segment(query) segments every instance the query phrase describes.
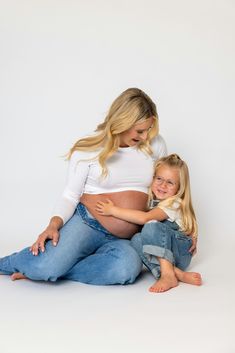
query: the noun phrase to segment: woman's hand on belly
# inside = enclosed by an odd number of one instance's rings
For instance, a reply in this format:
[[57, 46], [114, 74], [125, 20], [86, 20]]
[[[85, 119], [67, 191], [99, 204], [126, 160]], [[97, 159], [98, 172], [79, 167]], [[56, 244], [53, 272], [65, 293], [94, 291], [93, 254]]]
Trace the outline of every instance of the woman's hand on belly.
[[137, 233], [140, 229], [138, 225], [122, 220], [116, 218], [111, 216], [104, 216], [98, 213], [95, 209], [96, 205], [99, 200], [104, 202], [109, 198], [117, 207], [129, 208], [146, 211], [148, 195], [144, 193], [137, 191], [123, 191], [119, 192], [104, 194], [85, 194], [81, 197], [80, 202], [85, 205], [90, 213], [109, 231], [113, 234], [121, 238], [131, 238], [133, 234]]

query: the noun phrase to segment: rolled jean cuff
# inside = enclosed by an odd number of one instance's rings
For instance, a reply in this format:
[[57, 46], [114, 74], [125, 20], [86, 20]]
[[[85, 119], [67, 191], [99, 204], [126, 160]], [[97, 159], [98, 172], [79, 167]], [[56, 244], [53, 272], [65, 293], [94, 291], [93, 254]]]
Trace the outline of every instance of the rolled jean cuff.
[[174, 263], [174, 257], [172, 252], [168, 249], [163, 248], [158, 246], [152, 245], [143, 245], [143, 251], [145, 255], [149, 262], [155, 264], [159, 264], [158, 260], [155, 258], [158, 257], [163, 258], [172, 263], [173, 265]]
[[155, 279], [159, 279], [161, 275], [160, 266], [157, 266], [153, 268], [152, 267], [151, 271]]
[[11, 254], [13, 255], [2, 257], [4, 258], [0, 258], [0, 274], [9, 275], [10, 275], [14, 272], [17, 272], [13, 266], [12, 268], [12, 265], [11, 260], [12, 256], [16, 255], [16, 253]]

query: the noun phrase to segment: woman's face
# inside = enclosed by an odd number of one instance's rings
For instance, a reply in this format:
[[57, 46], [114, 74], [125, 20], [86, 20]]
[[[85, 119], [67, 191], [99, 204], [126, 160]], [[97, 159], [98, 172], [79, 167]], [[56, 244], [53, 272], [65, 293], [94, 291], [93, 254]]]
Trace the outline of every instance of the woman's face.
[[128, 147], [136, 145], [141, 142], [146, 140], [148, 135], [148, 133], [152, 126], [154, 121], [154, 117], [150, 117], [145, 121], [144, 122], [135, 124], [133, 127], [126, 131], [120, 134], [120, 147]]

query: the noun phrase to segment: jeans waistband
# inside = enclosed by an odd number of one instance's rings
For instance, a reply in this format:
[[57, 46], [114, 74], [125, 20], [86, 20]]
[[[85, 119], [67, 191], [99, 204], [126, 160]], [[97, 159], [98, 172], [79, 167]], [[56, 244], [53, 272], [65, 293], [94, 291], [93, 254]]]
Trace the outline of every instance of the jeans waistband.
[[84, 222], [85, 223], [89, 226], [108, 235], [110, 235], [114, 237], [114, 238], [116, 237], [112, 234], [99, 223], [90, 213], [85, 206], [81, 203], [79, 203], [76, 210], [79, 214]]

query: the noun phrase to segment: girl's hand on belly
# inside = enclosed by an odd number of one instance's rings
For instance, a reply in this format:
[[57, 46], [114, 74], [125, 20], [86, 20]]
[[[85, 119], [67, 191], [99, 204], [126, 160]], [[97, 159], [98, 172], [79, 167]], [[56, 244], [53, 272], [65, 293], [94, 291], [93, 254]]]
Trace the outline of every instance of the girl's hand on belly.
[[113, 208], [115, 207], [113, 202], [109, 199], [107, 199], [106, 202], [102, 202], [102, 201], [97, 202], [95, 209], [98, 213], [102, 215], [107, 216], [113, 215]]

